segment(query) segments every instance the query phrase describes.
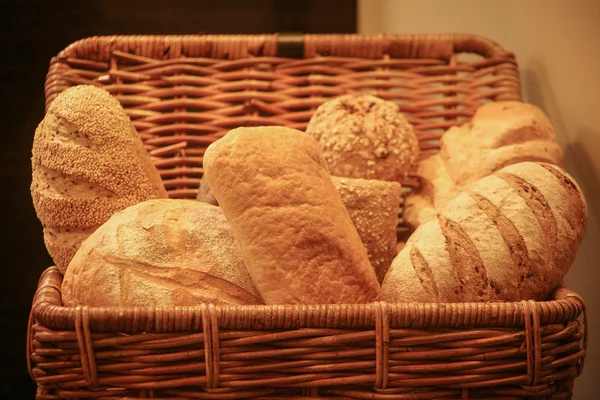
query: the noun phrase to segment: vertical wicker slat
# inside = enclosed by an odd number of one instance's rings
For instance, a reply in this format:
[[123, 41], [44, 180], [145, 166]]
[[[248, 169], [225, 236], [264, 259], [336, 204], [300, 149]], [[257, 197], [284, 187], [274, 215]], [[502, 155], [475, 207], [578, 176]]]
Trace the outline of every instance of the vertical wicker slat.
[[[285, 306], [213, 306], [162, 308], [66, 308], [60, 304], [61, 275], [54, 266], [43, 273], [32, 307], [27, 347], [28, 366], [38, 385], [37, 399], [143, 399], [147, 398], [200, 399], [571, 399], [574, 379], [581, 373], [587, 342], [587, 326], [577, 320], [586, 314], [583, 298], [565, 288], [558, 289], [552, 301], [507, 303], [313, 305]], [[281, 125], [304, 129], [315, 108], [326, 100], [345, 93], [368, 92], [396, 102], [416, 128], [424, 155], [438, 150], [440, 135], [449, 127], [467, 121], [480, 105], [490, 101], [520, 100], [520, 80], [514, 55], [481, 36], [450, 35], [303, 35], [303, 59], [280, 57], [278, 35], [216, 36], [121, 36], [88, 38], [72, 44], [51, 60], [45, 88], [48, 105], [59, 92], [77, 83], [103, 86], [122, 103], [148, 149], [172, 198], [194, 198], [202, 175], [202, 160], [205, 148], [234, 126]]]

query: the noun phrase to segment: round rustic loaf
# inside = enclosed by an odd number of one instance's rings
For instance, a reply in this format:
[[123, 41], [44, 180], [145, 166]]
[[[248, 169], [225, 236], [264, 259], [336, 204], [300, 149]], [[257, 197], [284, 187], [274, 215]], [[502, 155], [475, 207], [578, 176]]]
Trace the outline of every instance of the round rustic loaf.
[[475, 182], [441, 208], [437, 217], [418, 227], [393, 262], [382, 284], [380, 299], [391, 302], [446, 302], [544, 300], [559, 286], [570, 267], [586, 230], [588, 213], [585, 199], [574, 179], [557, 166], [545, 163], [524, 162], [511, 165]]
[[203, 303], [224, 304], [261, 304], [262, 300], [251, 281], [229, 223], [218, 207], [191, 200], [160, 199], [145, 201], [115, 214], [84, 241], [67, 268], [62, 286], [62, 299], [65, 306], [112, 306], [195, 306]]
[[58, 269], [63, 273], [81, 243], [99, 226], [108, 220], [114, 213], [134, 204], [150, 199], [168, 197], [161, 179], [132, 124], [118, 101], [105, 90], [94, 86], [82, 85], [67, 89], [57, 96], [50, 105], [44, 118], [36, 129], [32, 152], [32, 175], [31, 192], [36, 213], [43, 226], [45, 244]]
[[412, 126], [399, 111], [396, 104], [370, 95], [358, 95], [351, 94], [341, 96], [326, 102], [318, 107], [308, 124], [306, 133], [318, 140], [331, 175], [354, 178], [375, 179], [400, 182], [417, 167], [419, 154], [419, 143]]

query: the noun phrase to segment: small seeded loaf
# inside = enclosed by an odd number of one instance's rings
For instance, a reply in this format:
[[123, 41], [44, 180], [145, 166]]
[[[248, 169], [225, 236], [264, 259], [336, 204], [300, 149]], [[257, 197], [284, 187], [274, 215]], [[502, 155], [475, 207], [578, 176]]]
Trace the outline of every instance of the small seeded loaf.
[[337, 190], [368, 253], [370, 262], [376, 273], [379, 282], [382, 281], [396, 253], [398, 215], [401, 196], [401, 187], [399, 183], [376, 180], [358, 179], [338, 177], [332, 177]]
[[159, 199], [147, 201], [130, 207], [114, 215], [83, 242], [66, 271], [62, 287], [63, 303], [67, 306], [147, 306], [152, 307], [195, 306], [203, 303], [222, 304], [262, 304], [261, 300], [248, 275], [230, 225], [218, 207], [190, 200]]
[[43, 226], [45, 244], [57, 267], [63, 273], [81, 243], [99, 226], [108, 220], [114, 213], [134, 204], [150, 199], [168, 197], [160, 177], [134, 128], [118, 101], [105, 90], [93, 86], [83, 85], [69, 88], [56, 97], [50, 105], [45, 117], [36, 129], [32, 152], [32, 177], [31, 192], [36, 213]]
[[556, 136], [549, 120], [540, 109], [533, 105], [510, 101], [489, 103], [480, 107], [469, 123], [450, 129], [442, 136], [440, 152], [421, 161], [416, 174], [420, 182], [420, 189], [407, 196], [403, 218], [408, 227], [413, 229], [435, 216], [434, 210], [439, 208], [446, 202], [458, 194], [463, 187], [508, 165], [526, 161], [541, 162], [562, 166], [563, 158], [562, 150], [556, 141]]
[[381, 299], [390, 302], [429, 302], [514, 301], [525, 299], [544, 300], [558, 287], [571, 265], [586, 230], [588, 213], [585, 199], [574, 179], [558, 167], [547, 163], [522, 162], [508, 166], [467, 186], [462, 193], [441, 207], [438, 216], [418, 227], [393, 262], [382, 284]]
[[266, 304], [300, 304], [363, 303], [373, 301], [378, 294], [379, 286], [374, 271], [369, 262], [368, 255], [328, 172], [317, 142], [303, 132], [283, 127], [236, 128], [208, 147], [204, 157], [205, 177], [224, 214], [231, 223], [252, 280]]
[[347, 94], [328, 101], [318, 107], [307, 126], [306, 132], [319, 142], [329, 169], [332, 175], [345, 177], [371, 179], [401, 182], [408, 174], [416, 170], [419, 156], [419, 142], [411, 124], [406, 120], [394, 102], [388, 101], [369, 95]]

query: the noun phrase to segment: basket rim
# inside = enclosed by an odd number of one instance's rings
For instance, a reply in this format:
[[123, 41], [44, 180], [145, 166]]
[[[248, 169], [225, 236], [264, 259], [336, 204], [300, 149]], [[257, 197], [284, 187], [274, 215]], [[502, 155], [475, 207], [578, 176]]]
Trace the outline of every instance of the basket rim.
[[[487, 58], [503, 57], [515, 59], [515, 55], [496, 42], [486, 36], [474, 34], [454, 32], [433, 34], [418, 33], [414, 34], [386, 34], [382, 33], [372, 34], [349, 33], [345, 34], [298, 34], [305, 46], [305, 58], [306, 56], [306, 43], [324, 44], [328, 42], [330, 52], [340, 48], [340, 43], [350, 45], [354, 47], [358, 44], [378, 45], [382, 47], [383, 54], [387, 54], [394, 58], [400, 54], [409, 51], [414, 53], [423, 43], [448, 45], [444, 55], [448, 58], [451, 54], [462, 53], [475, 53]], [[196, 34], [174, 35], [170, 34], [160, 35], [135, 34], [131, 35], [95, 35], [86, 37], [73, 42], [60, 51], [55, 58], [62, 59], [77, 56], [80, 52], [92, 49], [99, 51], [107, 48], [112, 49], [119, 44], [126, 43], [131, 46], [141, 46], [136, 49], [143, 55], [151, 50], [151, 47], [161, 41], [191, 45], [196, 44], [201, 41], [210, 43], [225, 42], [225, 46], [237, 45], [258, 40], [275, 43], [275, 54], [264, 54], [274, 50], [266, 46], [259, 46], [257, 54], [245, 54], [260, 56], [277, 56], [277, 45], [281, 44], [280, 37], [288, 39], [289, 35], [280, 33], [269, 33], [265, 34]], [[369, 51], [365, 58], [380, 58], [381, 54], [377, 52]], [[399, 47], [399, 45], [412, 45], [410, 49]], [[234, 55], [245, 55], [242, 53], [230, 53], [229, 56]], [[94, 44], [90, 49], [85, 48]]]
[[541, 325], [572, 322], [586, 311], [583, 298], [563, 285], [554, 292], [552, 300], [543, 301], [459, 303], [400, 303], [394, 304], [382, 302], [358, 304], [300, 305], [217, 305], [207, 304], [185, 307], [65, 307], [61, 301], [61, 287], [63, 276], [54, 265], [42, 272], [31, 310], [32, 318], [38, 323], [54, 330], [73, 330], [77, 319], [84, 313], [91, 329], [100, 332], [110, 332], [137, 333], [146, 331], [161, 332], [178, 332], [202, 329], [202, 315], [208, 312], [216, 316], [219, 326], [224, 329], [250, 329], [254, 330], [312, 328], [330, 328], [355, 329], [374, 328], [382, 312], [388, 316], [391, 328], [469, 328], [474, 327], [515, 328], [524, 327], [532, 314], [538, 318]]

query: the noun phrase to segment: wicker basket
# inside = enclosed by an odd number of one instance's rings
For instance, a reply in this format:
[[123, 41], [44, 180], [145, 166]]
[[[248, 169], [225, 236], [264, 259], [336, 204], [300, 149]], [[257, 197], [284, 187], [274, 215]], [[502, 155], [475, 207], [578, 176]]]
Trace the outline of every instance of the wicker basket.
[[[128, 399], [157, 398], [240, 399], [244, 398], [379, 399], [571, 399], [574, 380], [582, 370], [586, 344], [585, 326], [577, 320], [586, 311], [582, 298], [564, 287], [557, 290], [552, 301], [503, 303], [321, 305], [281, 306], [211, 306], [168, 308], [62, 308], [60, 294], [62, 275], [53, 267], [43, 273], [32, 307], [27, 350], [30, 372], [38, 385], [37, 399]], [[466, 35], [377, 35], [309, 35], [297, 37], [263, 36], [130, 36], [89, 38], [72, 44], [52, 60], [46, 83], [47, 104], [62, 90], [77, 83], [104, 86], [124, 105], [153, 158], [172, 198], [194, 198], [202, 175], [202, 156], [207, 145], [239, 125], [282, 125], [304, 129], [314, 109], [326, 99], [348, 92], [363, 91], [396, 101], [417, 129], [424, 153], [437, 151], [440, 135], [449, 127], [469, 119], [482, 102], [520, 99], [520, 81], [514, 56], [487, 39]]]

